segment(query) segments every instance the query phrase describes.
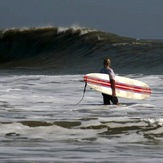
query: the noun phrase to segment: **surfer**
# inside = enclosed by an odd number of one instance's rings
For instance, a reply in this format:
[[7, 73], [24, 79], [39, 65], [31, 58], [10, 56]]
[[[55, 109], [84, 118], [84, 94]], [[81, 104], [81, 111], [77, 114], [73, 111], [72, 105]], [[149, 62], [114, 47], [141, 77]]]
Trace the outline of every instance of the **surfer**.
[[113, 104], [113, 105], [117, 105], [118, 103], [118, 98], [116, 96], [115, 81], [115, 74], [112, 68], [111, 67], [111, 62], [109, 58], [105, 58], [103, 63], [104, 67], [100, 70], [100, 73], [107, 74], [109, 75], [111, 85], [112, 91], [112, 95], [110, 95], [102, 93], [104, 105], [108, 105], [112, 104], [110, 102], [114, 103]]

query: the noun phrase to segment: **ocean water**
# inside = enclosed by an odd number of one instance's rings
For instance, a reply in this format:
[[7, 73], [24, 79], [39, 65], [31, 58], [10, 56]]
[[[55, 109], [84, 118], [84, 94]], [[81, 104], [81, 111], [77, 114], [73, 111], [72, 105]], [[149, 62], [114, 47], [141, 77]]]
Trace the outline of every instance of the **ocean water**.
[[[13, 29], [1, 30], [0, 51], [0, 127], [0, 162], [60, 162], [129, 162], [162, 162], [163, 156], [163, 72], [162, 64], [163, 58], [162, 41], [140, 40], [122, 37], [113, 34], [91, 29], [71, 28], [57, 28], [51, 27], [45, 28], [41, 28]], [[112, 61], [112, 65], [116, 74], [139, 80], [148, 84], [152, 90], [152, 94], [147, 100], [132, 100], [119, 98], [120, 106], [108, 106], [102, 105], [102, 97], [100, 93], [93, 90], [88, 87], [82, 101], [78, 104], [82, 97], [85, 83], [83, 81], [84, 74], [91, 72], [97, 72], [101, 68], [103, 59], [106, 55], [111, 57]]]

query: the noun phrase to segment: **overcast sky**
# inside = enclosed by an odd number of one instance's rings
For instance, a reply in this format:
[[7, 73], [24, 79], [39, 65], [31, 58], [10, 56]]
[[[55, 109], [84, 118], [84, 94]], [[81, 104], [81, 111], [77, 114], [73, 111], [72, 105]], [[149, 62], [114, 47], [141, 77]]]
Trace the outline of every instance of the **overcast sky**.
[[106, 32], [111, 32], [123, 36], [138, 38], [159, 39], [163, 39], [163, 0], [0, 0], [0, 28], [10, 28], [17, 27], [15, 28], [26, 27], [35, 27], [50, 26], [69, 27], [73, 25], [77, 25], [83, 27], [87, 27], [102, 30]]

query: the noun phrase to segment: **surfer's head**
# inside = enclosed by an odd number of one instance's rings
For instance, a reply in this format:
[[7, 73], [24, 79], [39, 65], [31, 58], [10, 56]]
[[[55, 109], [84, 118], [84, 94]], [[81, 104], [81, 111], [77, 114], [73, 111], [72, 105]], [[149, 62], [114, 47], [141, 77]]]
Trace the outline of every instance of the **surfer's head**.
[[111, 66], [111, 62], [109, 58], [105, 58], [103, 63], [105, 67], [109, 67], [108, 66], [110, 67]]

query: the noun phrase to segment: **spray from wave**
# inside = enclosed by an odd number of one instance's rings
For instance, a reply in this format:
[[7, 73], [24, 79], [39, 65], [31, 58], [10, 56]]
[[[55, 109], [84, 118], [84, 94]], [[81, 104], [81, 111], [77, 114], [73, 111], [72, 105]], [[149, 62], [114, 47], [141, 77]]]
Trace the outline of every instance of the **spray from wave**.
[[113, 64], [112, 65], [117, 73], [131, 73], [162, 74], [163, 48], [163, 44], [161, 41], [139, 40], [132, 38], [123, 37], [118, 35], [97, 30], [93, 29], [77, 27], [64, 28], [58, 27], [42, 27], [38, 28], [32, 28], [10, 29], [0, 29], [0, 68], [3, 69], [14, 69], [14, 68], [47, 70], [55, 73], [72, 74], [76, 74], [92, 72], [97, 72], [101, 68], [102, 64], [103, 58], [107, 56], [111, 58]]

